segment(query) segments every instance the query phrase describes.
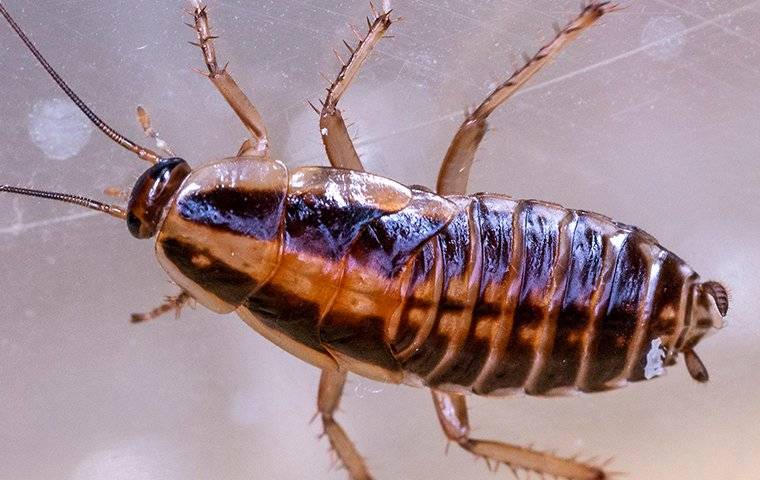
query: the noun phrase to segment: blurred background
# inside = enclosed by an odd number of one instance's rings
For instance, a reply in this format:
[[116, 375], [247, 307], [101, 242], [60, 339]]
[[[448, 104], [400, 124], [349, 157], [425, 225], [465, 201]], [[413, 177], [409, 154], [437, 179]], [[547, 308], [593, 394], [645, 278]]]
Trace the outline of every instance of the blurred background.
[[[700, 345], [699, 353], [712, 375], [708, 385], [694, 383], [681, 363], [659, 379], [609, 393], [558, 398], [471, 398], [471, 419], [476, 435], [588, 457], [614, 458], [611, 467], [634, 479], [760, 479], [760, 317], [760, 208], [757, 201], [760, 185], [760, 1], [647, 0], [622, 2], [626, 9], [604, 18], [494, 116], [473, 172], [470, 190], [502, 192], [601, 212], [649, 231], [707, 278], [721, 280], [732, 290], [728, 326]], [[268, 344], [233, 315], [218, 316], [199, 308], [143, 325], [130, 325], [129, 313], [150, 310], [175, 290], [154, 259], [152, 241], [135, 241], [115, 219], [66, 205], [4, 195], [0, 196], [0, 479], [343, 479], [346, 473], [332, 469], [326, 439], [318, 440], [320, 425], [308, 422], [315, 410], [318, 371]], [[367, 169], [406, 182], [433, 186], [438, 165], [467, 107], [476, 105], [512, 68], [553, 36], [552, 22], [564, 25], [580, 11], [579, 1], [393, 0], [401, 21], [391, 27], [394, 39], [383, 41], [341, 104]], [[146, 106], [163, 137], [194, 166], [234, 154], [246, 133], [209, 81], [191, 70], [203, 66], [181, 1], [6, 0], [4, 4], [59, 71], [96, 112], [127, 136], [147, 144], [135, 119], [135, 106]], [[352, 37], [347, 23], [362, 25], [370, 9], [364, 0], [209, 1], [220, 57], [266, 118], [275, 156], [290, 165], [326, 164], [315, 115], [304, 102], [321, 98], [325, 84], [318, 73], [333, 77], [339, 69], [331, 50]], [[90, 128], [3, 22], [0, 26], [0, 182], [77, 193], [103, 199], [105, 187], [129, 188], [146, 166]], [[510, 478], [506, 468], [495, 474], [453, 445], [448, 454], [427, 391], [350, 377], [339, 418], [358, 445], [378, 479]]]

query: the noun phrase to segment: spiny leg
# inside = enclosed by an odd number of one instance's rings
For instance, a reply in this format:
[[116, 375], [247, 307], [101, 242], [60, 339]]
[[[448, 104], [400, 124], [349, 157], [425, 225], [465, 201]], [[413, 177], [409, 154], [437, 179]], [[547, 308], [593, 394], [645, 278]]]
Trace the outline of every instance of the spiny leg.
[[437, 193], [442, 194], [452, 194], [465, 193], [475, 153], [487, 130], [486, 119], [494, 110], [508, 99], [524, 84], [566, 46], [603, 15], [616, 9], [618, 5], [608, 2], [594, 2], [585, 7], [578, 17], [557, 33], [556, 37], [548, 44], [539, 50], [539, 52], [505, 82], [500, 85], [471, 113], [467, 116], [454, 137], [444, 158], [437, 180]]
[[261, 116], [254, 106], [227, 71], [227, 67], [219, 68], [216, 57], [216, 52], [213, 42], [217, 37], [211, 34], [211, 29], [209, 24], [207, 7], [194, 0], [194, 7], [193, 13], [194, 24], [189, 26], [194, 28], [198, 36], [198, 42], [192, 44], [201, 48], [208, 72], [207, 76], [222, 95], [240, 119], [245, 127], [250, 133], [251, 137], [241, 149], [248, 154], [254, 154], [260, 156], [268, 156], [268, 139], [265, 125]]
[[342, 65], [341, 69], [336, 79], [327, 89], [327, 96], [323, 102], [321, 111], [312, 105], [314, 109], [320, 116], [319, 125], [322, 139], [330, 162], [333, 167], [344, 168], [360, 171], [364, 170], [349, 134], [341, 112], [337, 107], [338, 102], [352, 81], [355, 77], [375, 46], [381, 39], [392, 23], [389, 11], [379, 15], [372, 3], [369, 4], [375, 17], [374, 21], [367, 20], [369, 29], [366, 35], [362, 38], [356, 29], [352, 28], [359, 42], [354, 48], [344, 41], [350, 55], [348, 61], [344, 62], [340, 55], [334, 51]]
[[351, 440], [340, 425], [334, 420], [334, 413], [338, 408], [346, 380], [346, 373], [334, 370], [333, 371], [323, 370], [321, 374], [318, 397], [318, 412], [321, 417], [325, 434], [328, 438], [331, 446], [347, 470], [352, 480], [368, 480], [372, 479], [363, 459]]
[[471, 439], [469, 422], [465, 397], [460, 394], [451, 394], [431, 390], [438, 418], [445, 434], [449, 440], [454, 441], [466, 450], [477, 456], [485, 459], [487, 463], [491, 461], [504, 464], [510, 468], [517, 477], [517, 470], [525, 470], [529, 472], [535, 472], [542, 476], [547, 475], [574, 480], [603, 480], [608, 478], [604, 471], [592, 466], [531, 449], [494, 441]]
[[175, 317], [178, 317], [183, 306], [193, 298], [184, 290], [177, 295], [166, 297], [164, 303], [148, 312], [144, 313], [133, 313], [131, 316], [131, 323], [140, 323], [157, 318], [169, 312], [175, 311]]

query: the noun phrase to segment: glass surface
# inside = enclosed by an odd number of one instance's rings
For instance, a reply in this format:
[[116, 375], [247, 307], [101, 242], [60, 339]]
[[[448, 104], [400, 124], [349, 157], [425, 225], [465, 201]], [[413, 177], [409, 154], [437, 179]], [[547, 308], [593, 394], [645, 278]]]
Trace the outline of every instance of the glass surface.
[[[625, 2], [627, 8], [607, 17], [575, 43], [495, 115], [473, 171], [470, 191], [496, 191], [597, 211], [644, 228], [709, 279], [720, 279], [732, 290], [728, 326], [697, 349], [712, 375], [708, 385], [695, 384], [681, 363], [662, 378], [609, 393], [558, 398], [471, 398], [471, 419], [477, 436], [586, 456], [614, 457], [611, 467], [633, 479], [760, 479], [760, 317], [760, 208], [757, 201], [760, 190], [760, 1], [653, 0]], [[151, 241], [135, 241], [117, 220], [64, 204], [0, 195], [0, 479], [344, 479], [345, 472], [330, 469], [327, 440], [318, 440], [319, 422], [312, 422], [319, 371], [278, 350], [232, 315], [218, 316], [199, 308], [139, 326], [129, 324], [129, 313], [149, 310], [175, 291], [155, 260]], [[393, 5], [403, 20], [392, 27], [393, 40], [384, 40], [342, 102], [367, 169], [409, 183], [434, 184], [437, 167], [467, 107], [478, 103], [524, 53], [532, 54], [553, 35], [552, 22], [563, 24], [579, 13], [578, 1], [396, 0]], [[145, 105], [163, 137], [194, 166], [235, 153], [246, 133], [210, 83], [191, 69], [203, 67], [181, 1], [8, 1], [4, 3], [52, 63], [99, 115], [130, 137], [145, 142], [135, 118], [135, 106]], [[366, 1], [211, 1], [220, 59], [261, 110], [270, 131], [274, 155], [291, 165], [326, 164], [314, 113], [305, 103], [324, 94], [319, 72], [332, 76], [338, 69], [331, 50], [352, 37], [346, 23], [364, 24]], [[102, 197], [105, 187], [129, 188], [145, 166], [85, 123], [3, 22], [0, 26], [0, 182]], [[447, 455], [428, 392], [351, 377], [339, 417], [379, 479], [507, 478], [507, 469], [494, 474], [453, 445]]]

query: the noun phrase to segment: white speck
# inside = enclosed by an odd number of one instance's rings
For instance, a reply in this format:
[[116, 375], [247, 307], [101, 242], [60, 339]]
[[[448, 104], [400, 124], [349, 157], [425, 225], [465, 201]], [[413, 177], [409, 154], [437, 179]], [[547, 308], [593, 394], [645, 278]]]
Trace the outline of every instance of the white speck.
[[325, 127], [324, 126], [321, 130], [322, 137], [323, 136], [327, 136], [328, 134], [328, 129]]
[[149, 44], [145, 44], [141, 46], [136, 48], [136, 50], [141, 50], [145, 49], [148, 45]]
[[78, 154], [91, 138], [92, 127], [87, 119], [69, 99], [53, 98], [37, 102], [29, 115], [29, 134], [32, 141], [48, 158], [59, 160], [65, 160]]
[[644, 45], [654, 44], [651, 48], [646, 49], [647, 54], [653, 58], [660, 61], [666, 61], [671, 60], [679, 55], [683, 48], [685, 41], [685, 36], [678, 33], [685, 31], [686, 27], [681, 21], [674, 17], [670, 16], [661, 16], [651, 19], [645, 26], [641, 34], [641, 44]]
[[646, 357], [647, 361], [644, 372], [645, 379], [650, 379], [662, 375], [665, 371], [663, 367], [663, 360], [665, 356], [665, 352], [662, 346], [661, 338], [656, 338], [652, 340], [650, 349], [648, 352]]

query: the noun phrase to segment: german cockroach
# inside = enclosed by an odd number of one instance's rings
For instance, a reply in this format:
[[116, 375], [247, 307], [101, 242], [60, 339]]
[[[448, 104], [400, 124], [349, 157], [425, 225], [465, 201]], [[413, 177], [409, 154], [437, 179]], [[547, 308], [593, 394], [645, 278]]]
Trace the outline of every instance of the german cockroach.
[[194, 4], [192, 24], [212, 82], [250, 133], [237, 155], [193, 169], [161, 143], [144, 109], [138, 113], [145, 132], [158, 140], [158, 152], [139, 145], [115, 131], [86, 106], [51, 67], [1, 4], [0, 12], [52, 78], [104, 134], [151, 165], [138, 179], [124, 208], [75, 195], [3, 185], [0, 191], [64, 201], [106, 213], [126, 222], [129, 232], [138, 239], [156, 238], [157, 260], [182, 292], [149, 313], [132, 315], [137, 323], [180, 308], [191, 299], [217, 313], [235, 312], [252, 328], [283, 349], [322, 370], [317, 406], [327, 437], [353, 480], [371, 478], [364, 461], [334, 417], [348, 372], [385, 382], [429, 387], [445, 436], [478, 457], [519, 470], [578, 480], [610, 478], [605, 468], [531, 449], [471, 438], [465, 395], [549, 394], [565, 391], [597, 392], [656, 377], [682, 353], [689, 373], [697, 381], [706, 382], [709, 374], [693, 349], [708, 332], [721, 326], [728, 309], [726, 290], [719, 282], [705, 282], [688, 266], [644, 231], [598, 214], [535, 200], [519, 200], [496, 194], [465, 194], [473, 159], [486, 130], [486, 118], [566, 46], [616, 5], [594, 1], [465, 118], [446, 153], [434, 192], [421, 186], [407, 186], [365, 171], [351, 141], [337, 103], [393, 20], [390, 11], [376, 12], [356, 45], [348, 45], [348, 56], [317, 111], [322, 138], [331, 167], [305, 167], [292, 170], [271, 157], [264, 120], [227, 71], [218, 65], [206, 8]]

